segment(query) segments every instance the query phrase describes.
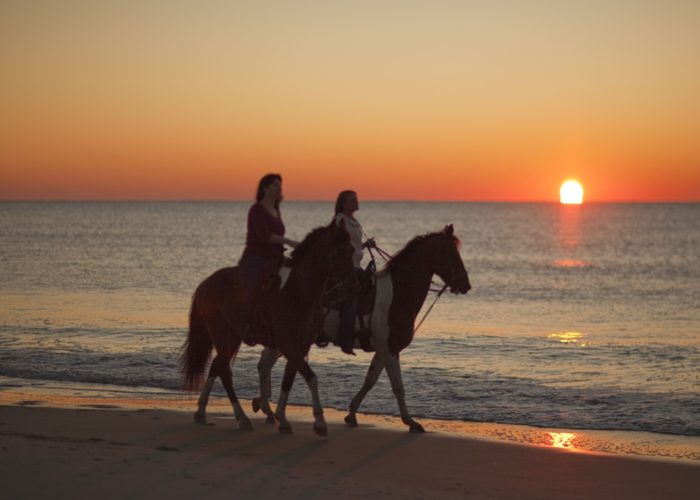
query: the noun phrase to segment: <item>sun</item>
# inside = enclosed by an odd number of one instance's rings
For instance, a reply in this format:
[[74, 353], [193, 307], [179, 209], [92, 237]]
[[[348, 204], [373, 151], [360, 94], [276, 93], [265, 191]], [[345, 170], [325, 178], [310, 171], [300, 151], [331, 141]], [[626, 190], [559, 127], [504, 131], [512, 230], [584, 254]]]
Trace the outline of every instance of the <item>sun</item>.
[[583, 195], [584, 191], [582, 185], [578, 181], [574, 180], [567, 180], [561, 185], [560, 192], [560, 202], [563, 204], [582, 204], [583, 200]]

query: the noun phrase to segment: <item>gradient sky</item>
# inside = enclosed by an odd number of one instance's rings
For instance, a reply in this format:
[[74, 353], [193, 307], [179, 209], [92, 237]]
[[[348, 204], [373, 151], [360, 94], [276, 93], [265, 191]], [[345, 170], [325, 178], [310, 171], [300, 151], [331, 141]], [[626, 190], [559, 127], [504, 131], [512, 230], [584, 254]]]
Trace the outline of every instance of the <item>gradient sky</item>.
[[270, 171], [284, 174], [286, 199], [334, 199], [339, 189], [357, 189], [361, 199], [537, 201], [557, 201], [561, 182], [573, 176], [584, 185], [587, 201], [700, 201], [700, 1], [527, 1], [197, 1], [14, 1], [0, 0], [0, 199], [251, 199], [259, 176]]

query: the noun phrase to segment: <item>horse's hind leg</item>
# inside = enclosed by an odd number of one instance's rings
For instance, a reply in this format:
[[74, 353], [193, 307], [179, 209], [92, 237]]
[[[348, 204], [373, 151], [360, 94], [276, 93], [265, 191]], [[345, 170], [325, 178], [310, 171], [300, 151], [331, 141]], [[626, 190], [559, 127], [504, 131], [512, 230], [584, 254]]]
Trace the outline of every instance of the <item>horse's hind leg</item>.
[[[249, 430], [253, 429], [252, 424], [243, 409], [235, 393], [233, 385], [233, 377], [229, 359], [221, 356], [217, 356], [218, 360], [218, 364], [217, 368], [219, 376], [224, 386], [232, 406], [235, 418], [239, 423], [239, 429], [244, 430]], [[240, 340], [236, 346], [233, 355], [234, 357], [240, 344]]]
[[215, 369], [218, 365], [218, 354], [212, 362], [208, 376], [198, 400], [198, 408], [194, 415], [195, 423], [206, 424], [206, 409], [213, 386], [214, 383], [219, 373]]
[[279, 351], [272, 349], [266, 348], [262, 351], [260, 360], [257, 366], [259, 375], [260, 393], [260, 397], [253, 400], [253, 411], [262, 410], [266, 417], [266, 422], [270, 424], [275, 424], [275, 417], [270, 407], [269, 400], [271, 393], [271, 370], [281, 355]]
[[352, 400], [349, 406], [349, 412], [345, 419], [346, 424], [353, 427], [357, 425], [356, 413], [360, 406], [364, 398], [376, 383], [384, 367], [384, 365], [378, 353], [375, 353], [368, 369], [364, 383], [360, 390]]
[[[217, 377], [221, 376], [219, 369], [222, 357], [218, 354], [217, 354], [212, 361], [206, 381], [198, 399], [198, 408], [194, 415], [194, 420], [196, 423], [205, 424], [207, 423], [206, 414], [206, 410], [212, 389]], [[225, 360], [225, 362], [231, 364], [231, 359]], [[237, 352], [233, 354], [232, 359], [235, 359]]]

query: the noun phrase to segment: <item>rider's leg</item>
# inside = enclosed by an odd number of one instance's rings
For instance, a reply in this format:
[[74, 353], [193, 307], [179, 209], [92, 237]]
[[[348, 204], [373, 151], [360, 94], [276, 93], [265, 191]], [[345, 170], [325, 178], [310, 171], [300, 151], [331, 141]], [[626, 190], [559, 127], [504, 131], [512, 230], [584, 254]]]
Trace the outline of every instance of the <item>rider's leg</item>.
[[336, 345], [340, 346], [343, 352], [354, 355], [353, 347], [354, 343], [354, 333], [355, 319], [357, 308], [357, 303], [358, 299], [356, 293], [351, 293], [343, 303], [340, 309], [339, 328], [335, 341]]
[[254, 301], [262, 282], [264, 270], [264, 262], [262, 258], [252, 255], [244, 255], [239, 262], [239, 266], [242, 290], [242, 299], [239, 319], [237, 327], [237, 331], [242, 340], [249, 345], [254, 345], [254, 336], [252, 330], [252, 321], [253, 317]]

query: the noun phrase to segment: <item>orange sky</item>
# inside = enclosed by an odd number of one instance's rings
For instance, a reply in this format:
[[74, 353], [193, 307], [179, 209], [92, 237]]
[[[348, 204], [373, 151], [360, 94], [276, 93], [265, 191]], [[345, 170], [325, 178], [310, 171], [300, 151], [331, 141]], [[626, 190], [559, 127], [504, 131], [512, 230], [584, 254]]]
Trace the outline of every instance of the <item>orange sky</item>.
[[164, 0], [131, 3], [68, 1], [4, 1], [0, 6], [0, 63], [4, 73], [0, 90], [0, 199], [250, 199], [260, 176], [270, 171], [284, 174], [286, 199], [333, 199], [340, 189], [355, 188], [363, 199], [557, 201], [560, 183], [573, 176], [585, 186], [585, 201], [700, 201], [700, 29], [700, 2], [574, 1], [357, 1], [199, 2]]

